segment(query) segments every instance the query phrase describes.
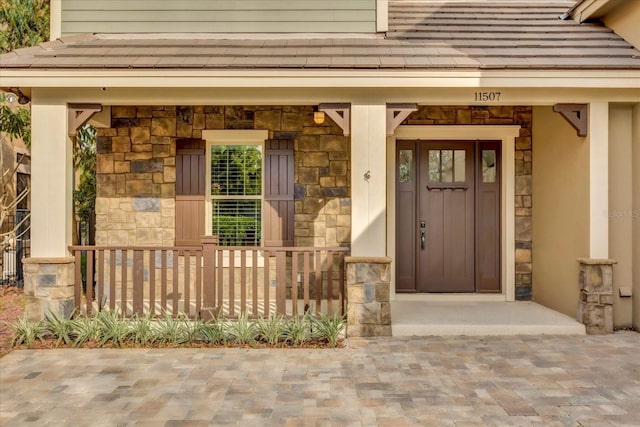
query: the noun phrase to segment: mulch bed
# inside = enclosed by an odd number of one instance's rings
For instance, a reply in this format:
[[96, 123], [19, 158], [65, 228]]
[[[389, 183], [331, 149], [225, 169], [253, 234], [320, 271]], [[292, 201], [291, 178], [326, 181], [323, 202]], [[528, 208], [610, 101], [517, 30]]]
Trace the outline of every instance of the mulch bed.
[[11, 342], [13, 333], [12, 329], [5, 322], [12, 322], [23, 317], [24, 313], [25, 299], [23, 289], [13, 286], [0, 286], [0, 358], [12, 350]]

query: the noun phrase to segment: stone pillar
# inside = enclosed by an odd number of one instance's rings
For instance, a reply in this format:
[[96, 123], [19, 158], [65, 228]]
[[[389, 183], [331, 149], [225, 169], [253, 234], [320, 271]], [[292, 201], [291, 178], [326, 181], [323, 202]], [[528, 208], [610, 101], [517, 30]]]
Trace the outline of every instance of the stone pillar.
[[66, 318], [70, 317], [74, 309], [74, 258], [69, 256], [64, 258], [28, 258], [24, 260], [25, 279], [24, 288], [26, 303], [25, 311], [30, 320], [41, 320], [47, 312], [50, 311]]
[[347, 336], [358, 337], [391, 336], [391, 315], [389, 298], [390, 292], [391, 259], [386, 257], [345, 257], [347, 284]]
[[578, 313], [578, 320], [586, 326], [586, 330], [588, 334], [608, 334], [613, 333], [613, 266], [617, 261], [606, 259], [598, 259], [580, 258], [577, 260], [580, 264], [579, 282], [580, 290], [580, 297]]

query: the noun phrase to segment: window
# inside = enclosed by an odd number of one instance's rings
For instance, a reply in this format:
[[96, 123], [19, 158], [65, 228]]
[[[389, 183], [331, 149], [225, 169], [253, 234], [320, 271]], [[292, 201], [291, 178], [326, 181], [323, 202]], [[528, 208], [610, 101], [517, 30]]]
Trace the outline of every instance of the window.
[[220, 246], [261, 246], [265, 239], [264, 214], [265, 206], [264, 183], [265, 165], [265, 141], [268, 137], [268, 131], [260, 130], [204, 130], [202, 137], [206, 140], [205, 181], [205, 234], [218, 236]]
[[429, 182], [440, 183], [465, 182], [466, 178], [465, 170], [466, 154], [465, 150], [429, 150]]
[[219, 236], [219, 246], [256, 246], [260, 245], [262, 234], [262, 196], [263, 149], [261, 145], [251, 144], [212, 144], [210, 148], [210, 190], [212, 213], [212, 234]]

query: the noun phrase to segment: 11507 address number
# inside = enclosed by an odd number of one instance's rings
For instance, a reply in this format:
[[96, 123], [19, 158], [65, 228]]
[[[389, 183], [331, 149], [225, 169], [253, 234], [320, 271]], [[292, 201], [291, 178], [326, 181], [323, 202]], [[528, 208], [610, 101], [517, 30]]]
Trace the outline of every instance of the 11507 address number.
[[475, 92], [474, 95], [474, 100], [477, 101], [500, 101], [501, 93], [502, 92]]

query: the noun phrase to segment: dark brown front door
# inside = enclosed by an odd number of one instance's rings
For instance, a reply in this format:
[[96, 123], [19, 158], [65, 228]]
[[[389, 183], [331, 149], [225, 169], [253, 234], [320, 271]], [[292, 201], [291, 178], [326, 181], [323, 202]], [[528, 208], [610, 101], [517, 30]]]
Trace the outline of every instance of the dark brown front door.
[[400, 141], [398, 145], [396, 190], [397, 200], [396, 289], [400, 292], [500, 292], [499, 269], [500, 191], [498, 163], [499, 143], [495, 141]]

